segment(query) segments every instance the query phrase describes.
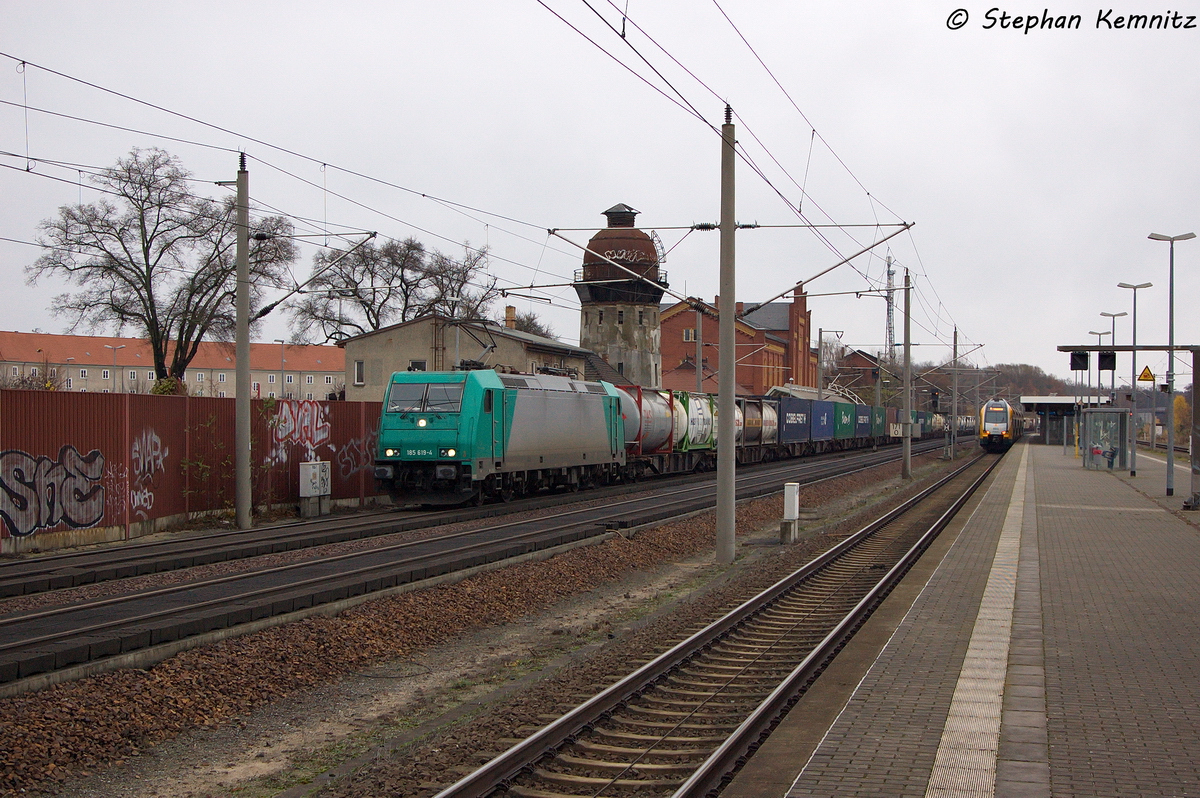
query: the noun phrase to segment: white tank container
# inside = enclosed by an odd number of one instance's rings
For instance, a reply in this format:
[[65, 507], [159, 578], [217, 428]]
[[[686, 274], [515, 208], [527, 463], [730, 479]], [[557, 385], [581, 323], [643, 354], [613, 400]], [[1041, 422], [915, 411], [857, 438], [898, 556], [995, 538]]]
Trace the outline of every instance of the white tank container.
[[764, 402], [762, 406], [762, 443], [765, 445], [775, 445], [778, 441], [778, 413], [775, 405], [770, 403]]

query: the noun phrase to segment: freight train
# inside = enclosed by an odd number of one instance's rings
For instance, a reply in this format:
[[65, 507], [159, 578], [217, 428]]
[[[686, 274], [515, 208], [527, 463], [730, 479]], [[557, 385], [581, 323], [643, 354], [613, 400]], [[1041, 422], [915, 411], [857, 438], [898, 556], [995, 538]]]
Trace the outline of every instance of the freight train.
[[[676, 474], [716, 469], [717, 397], [706, 394], [647, 389], [545, 375], [504, 374], [489, 370], [447, 372], [398, 372], [392, 375], [384, 397], [374, 472], [378, 488], [400, 503], [445, 504], [506, 500], [545, 489], [572, 490], [660, 474]], [[753, 463], [891, 443], [902, 435], [897, 409], [781, 396], [777, 397], [738, 397], [734, 421], [738, 463]], [[945, 429], [946, 417], [918, 411], [913, 414], [913, 438], [940, 436]], [[959, 417], [960, 428], [973, 427], [973, 417]]]
[[1000, 453], [1007, 451], [1023, 434], [1026, 423], [1027, 414], [1018, 410], [1006, 400], [999, 398], [988, 400], [980, 409], [979, 437], [981, 446], [989, 452]]

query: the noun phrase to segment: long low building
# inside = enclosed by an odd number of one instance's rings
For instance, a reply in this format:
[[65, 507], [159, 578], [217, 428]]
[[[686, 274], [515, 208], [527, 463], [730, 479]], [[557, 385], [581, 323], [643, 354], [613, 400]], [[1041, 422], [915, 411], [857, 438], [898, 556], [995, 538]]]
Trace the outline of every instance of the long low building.
[[[16, 332], [0, 332], [0, 387], [47, 388], [66, 391], [116, 393], [149, 393], [156, 379], [151, 346], [146, 339]], [[251, 343], [251, 395], [256, 398], [325, 399], [341, 397], [345, 383], [345, 352], [337, 346], [294, 345], [277, 343]], [[234, 397], [237, 392], [235, 346], [229, 342], [202, 342], [183, 379], [190, 396]]]

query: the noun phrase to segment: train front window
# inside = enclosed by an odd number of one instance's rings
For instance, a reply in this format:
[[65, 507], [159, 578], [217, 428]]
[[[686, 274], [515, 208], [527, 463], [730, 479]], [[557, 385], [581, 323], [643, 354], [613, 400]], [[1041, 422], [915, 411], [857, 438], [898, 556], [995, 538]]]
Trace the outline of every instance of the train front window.
[[1008, 419], [1006, 411], [1002, 408], [986, 408], [984, 416], [984, 423], [992, 424], [1003, 423], [1007, 423]]
[[427, 384], [401, 383], [393, 383], [390, 389], [387, 404], [387, 412], [422, 412]]
[[459, 412], [463, 387], [462, 383], [393, 383], [389, 392], [387, 404], [387, 413], [432, 412], [438, 413]]
[[461, 383], [438, 383], [428, 385], [425, 412], [459, 412], [464, 385]]

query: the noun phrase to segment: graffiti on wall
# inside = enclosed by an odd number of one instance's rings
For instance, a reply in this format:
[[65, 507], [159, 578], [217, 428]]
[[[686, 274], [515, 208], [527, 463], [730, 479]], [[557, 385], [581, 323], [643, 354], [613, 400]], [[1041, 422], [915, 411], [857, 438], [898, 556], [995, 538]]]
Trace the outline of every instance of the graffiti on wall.
[[105, 509], [105, 488], [102, 483], [106, 459], [98, 449], [83, 455], [72, 445], [63, 445], [56, 460], [16, 450], [0, 451], [0, 517], [13, 536], [28, 536], [39, 530], [51, 529], [63, 523], [73, 528], [94, 527], [103, 518]]
[[365, 436], [351, 439], [341, 446], [337, 453], [336, 458], [342, 478], [346, 479], [374, 465], [374, 449], [376, 444], [378, 432], [378, 423], [368, 430]]
[[271, 445], [265, 461], [266, 466], [289, 462], [289, 453], [292, 447], [302, 447], [304, 451], [302, 461], [315, 461], [317, 449], [331, 440], [331, 426], [328, 420], [328, 408], [321, 402], [314, 400], [286, 400], [279, 403], [276, 413], [271, 423]]
[[155, 495], [155, 479], [157, 474], [165, 472], [165, 464], [170, 450], [163, 445], [160, 437], [154, 429], [144, 429], [131, 441], [130, 508], [140, 520], [147, 520], [154, 505]]

